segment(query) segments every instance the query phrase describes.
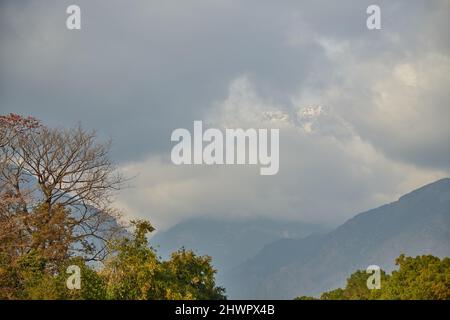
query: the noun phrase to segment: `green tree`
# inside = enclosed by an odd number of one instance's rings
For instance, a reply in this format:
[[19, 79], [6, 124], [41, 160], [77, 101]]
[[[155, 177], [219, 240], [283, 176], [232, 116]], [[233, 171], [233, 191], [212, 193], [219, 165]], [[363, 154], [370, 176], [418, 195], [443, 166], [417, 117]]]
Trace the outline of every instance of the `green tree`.
[[[357, 270], [347, 279], [346, 286], [344, 289], [339, 288], [322, 294], [321, 297], [322, 300], [369, 300], [374, 298], [378, 294], [377, 289], [372, 290], [368, 289], [367, 284], [367, 280], [372, 275], [364, 270]], [[388, 278], [385, 272], [381, 269], [381, 281], [382, 287], [386, 282]]]
[[165, 294], [167, 299], [212, 299], [216, 300], [225, 299], [225, 292], [224, 288], [216, 286], [214, 276], [216, 271], [211, 264], [211, 257], [207, 256], [198, 256], [192, 251], [183, 248], [171, 254], [171, 259], [162, 263], [161, 268], [162, 277], [166, 285]]
[[323, 293], [320, 297], [321, 300], [346, 300], [345, 290], [341, 288], [340, 288], [327, 292]]
[[[208, 256], [197, 256], [193, 252], [182, 249], [174, 253], [169, 261], [160, 261], [154, 249], [148, 245], [147, 234], [155, 229], [146, 221], [131, 222], [135, 228], [133, 237], [125, 238], [122, 225], [112, 223], [118, 212], [111, 206], [113, 193], [121, 187], [124, 180], [109, 158], [110, 143], [98, 143], [94, 132], [88, 132], [79, 127], [64, 130], [47, 128], [35, 119], [11, 114], [4, 116], [0, 115], [0, 299], [224, 299], [224, 289], [215, 285], [215, 271]], [[67, 288], [66, 281], [69, 276], [66, 272], [69, 265], [77, 265], [81, 272], [81, 288], [73, 290]]]
[[[105, 278], [92, 266], [88, 265], [82, 258], [76, 257], [65, 262], [61, 267], [57, 275], [53, 278], [58, 292], [58, 299], [71, 300], [103, 300], [107, 299], [107, 290]], [[74, 265], [80, 267], [81, 285], [81, 289], [67, 289], [67, 280], [70, 274], [67, 274], [68, 267]]]
[[299, 296], [294, 299], [295, 300], [318, 300], [317, 298], [310, 296]]
[[[15, 263], [6, 268], [2, 265], [3, 276], [0, 276], [0, 299], [11, 299], [52, 300], [61, 299], [65, 300], [96, 299], [106, 299], [106, 288], [105, 281], [93, 267], [86, 265], [83, 259], [79, 258], [69, 259], [60, 265], [58, 270], [54, 272], [48, 270], [49, 262], [49, 258], [42, 255], [37, 251], [33, 251], [29, 253], [21, 256]], [[69, 290], [67, 287], [66, 282], [70, 274], [66, 274], [67, 266], [74, 265], [80, 267], [81, 285], [81, 289]]]
[[107, 279], [107, 296], [112, 299], [137, 300], [144, 300], [149, 298], [149, 293], [156, 291], [155, 285], [158, 268], [160, 263], [155, 252], [148, 244], [146, 234], [155, 230], [150, 223], [146, 221], [131, 221], [135, 228], [134, 235], [131, 239], [127, 238], [121, 239], [115, 242], [111, 247], [112, 254], [105, 264], [105, 268], [102, 271], [103, 276]]
[[367, 285], [367, 279], [371, 275], [359, 270], [352, 274], [347, 280], [346, 287], [333, 290], [322, 294], [320, 299], [325, 300], [373, 300], [377, 299], [390, 300], [446, 300], [450, 299], [450, 258], [445, 258], [441, 259], [430, 255], [425, 255], [414, 257], [408, 257], [402, 254], [396, 260], [396, 265], [400, 267], [389, 275], [381, 270], [381, 289], [368, 290]]
[[118, 241], [112, 246], [111, 255], [102, 271], [107, 283], [107, 297], [113, 299], [134, 299], [138, 300], [155, 299], [224, 299], [224, 288], [216, 287], [214, 277], [216, 271], [211, 267], [211, 258], [207, 256], [196, 256], [193, 252], [182, 249], [172, 254], [171, 260], [165, 261], [160, 261], [154, 249], [148, 245], [146, 234], [155, 230], [150, 223], [142, 220], [131, 221], [135, 228], [133, 238], [125, 238]]
[[409, 300], [413, 299], [428, 300], [446, 300], [450, 299], [450, 258], [440, 259], [431, 255], [425, 255], [414, 257], [407, 257], [402, 254], [396, 259], [396, 263], [399, 267], [399, 270], [393, 271], [389, 280], [382, 290], [380, 296], [381, 299], [392, 299]]

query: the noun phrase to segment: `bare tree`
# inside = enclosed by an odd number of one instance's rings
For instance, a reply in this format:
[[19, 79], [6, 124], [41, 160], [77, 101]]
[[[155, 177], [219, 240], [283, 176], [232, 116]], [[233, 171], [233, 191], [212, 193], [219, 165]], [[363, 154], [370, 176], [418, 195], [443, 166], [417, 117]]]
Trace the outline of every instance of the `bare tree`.
[[[33, 119], [12, 115], [0, 117], [0, 151], [1, 155], [0, 178], [0, 221], [22, 239], [20, 250], [47, 249], [81, 253], [87, 260], [101, 260], [105, 253], [104, 247], [107, 240], [121, 229], [115, 222], [118, 213], [111, 205], [115, 191], [119, 190], [124, 181], [109, 158], [110, 143], [98, 143], [95, 132], [85, 130], [79, 126], [71, 129], [52, 129], [41, 125]], [[52, 252], [51, 256], [61, 256]], [[40, 235], [36, 236], [38, 230]]]

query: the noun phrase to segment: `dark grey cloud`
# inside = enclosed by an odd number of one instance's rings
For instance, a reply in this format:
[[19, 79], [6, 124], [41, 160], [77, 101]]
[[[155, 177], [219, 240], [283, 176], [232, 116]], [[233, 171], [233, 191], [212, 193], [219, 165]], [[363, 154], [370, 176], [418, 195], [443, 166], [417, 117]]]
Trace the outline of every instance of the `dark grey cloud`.
[[320, 53], [314, 50], [293, 50], [286, 45], [284, 35], [290, 16], [288, 8], [261, 4], [258, 10], [251, 9], [255, 4], [204, 1], [191, 3], [134, 1], [126, 4], [120, 1], [81, 1], [77, 3], [82, 9], [82, 30], [78, 32], [65, 30], [65, 7], [72, 2], [47, 1], [43, 2], [7, 2], [2, 5], [2, 23], [5, 27], [1, 32], [3, 47], [1, 58], [3, 69], [1, 79], [2, 111], [14, 111], [37, 116], [50, 124], [72, 124], [78, 120], [115, 139], [118, 150], [117, 154], [124, 160], [167, 148], [167, 138], [172, 129], [200, 117], [203, 110], [225, 95], [228, 83], [235, 77], [244, 72], [248, 73], [271, 94], [281, 98], [305, 79]]
[[[448, 174], [450, 160], [449, 93], [450, 44], [448, 40], [450, 5], [446, 0], [375, 1], [382, 9], [382, 31], [370, 31], [365, 27], [366, 7], [374, 1], [312, 1], [136, 1], [5, 1], [0, 2], [0, 113], [14, 112], [38, 117], [51, 126], [69, 126], [81, 122], [86, 128], [96, 128], [102, 137], [111, 137], [114, 142], [114, 157], [132, 174], [142, 174], [136, 182], [140, 192], [129, 192], [120, 201], [132, 214], [145, 216], [147, 205], [162, 223], [202, 212], [272, 215], [282, 210], [282, 217], [325, 220], [330, 211], [337, 212], [333, 220], [342, 219], [355, 211], [386, 201], [423, 183]], [[218, 125], [234, 118], [236, 125], [247, 125], [248, 113], [255, 119], [254, 109], [264, 112], [266, 108], [289, 115], [289, 126], [283, 134], [282, 165], [279, 176], [261, 181], [247, 172], [224, 173], [208, 169], [171, 168], [167, 155], [171, 147], [170, 134], [175, 127], [192, 127], [192, 121], [215, 114]], [[299, 107], [318, 104], [327, 106], [352, 128], [349, 140], [341, 141], [341, 136], [330, 131], [324, 136], [308, 136], [297, 127], [296, 118]], [[70, 31], [65, 28], [65, 8], [74, 2], [82, 9], [82, 31]], [[251, 87], [243, 89], [243, 102], [235, 103], [233, 114], [223, 114], [223, 106], [238, 90], [232, 86], [243, 81]], [[206, 200], [200, 195], [210, 189], [217, 189], [218, 193]], [[233, 180], [253, 191], [248, 193], [234, 186]], [[184, 195], [174, 201], [174, 193]], [[225, 177], [221, 186], [216, 180]], [[149, 196], [149, 190], [158, 196]]]

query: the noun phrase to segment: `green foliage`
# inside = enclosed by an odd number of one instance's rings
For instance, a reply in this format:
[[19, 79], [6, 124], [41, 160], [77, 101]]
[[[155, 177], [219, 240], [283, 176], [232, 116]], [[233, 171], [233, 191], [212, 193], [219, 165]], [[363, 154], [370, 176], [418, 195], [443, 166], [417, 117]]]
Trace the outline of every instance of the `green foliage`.
[[[161, 261], [154, 249], [148, 246], [147, 234], [155, 229], [147, 220], [132, 221], [135, 233], [129, 238], [123, 238], [123, 225], [111, 223], [118, 211], [110, 206], [114, 192], [122, 186], [123, 178], [108, 157], [110, 144], [97, 143], [95, 133], [83, 130], [80, 126], [69, 130], [49, 129], [33, 118], [11, 114], [0, 117], [0, 220], [0, 299], [225, 299], [223, 288], [216, 287], [214, 276], [216, 271], [211, 267], [211, 259], [206, 256], [197, 256], [191, 251], [181, 250], [174, 253], [169, 261]], [[67, 280], [72, 279], [78, 288], [68, 289]]]
[[[1, 256], [5, 258], [0, 260], [0, 299], [57, 299], [72, 300], [87, 299], [91, 300], [100, 299], [140, 300], [147, 299], [225, 299], [224, 289], [216, 286], [214, 276], [216, 271], [211, 267], [211, 258], [207, 256], [197, 256], [194, 252], [183, 249], [173, 253], [171, 258], [167, 261], [160, 261], [154, 249], [148, 245], [146, 234], [154, 230], [150, 223], [146, 221], [132, 221], [135, 228], [133, 237], [120, 239], [111, 244], [111, 254], [102, 268], [98, 270], [91, 265], [86, 264], [81, 257], [68, 258], [61, 260], [56, 269], [53, 257], [40, 250], [33, 250], [28, 253], [20, 255], [18, 259], [8, 259], [9, 255], [0, 252]], [[66, 273], [67, 268], [72, 265], [80, 267], [81, 288], [73, 290], [67, 288], [66, 282], [70, 275]]]
[[323, 293], [320, 298], [322, 300], [345, 300], [346, 298], [345, 289], [340, 288], [327, 292]]
[[107, 280], [107, 294], [109, 299], [126, 299], [141, 300], [149, 298], [149, 292], [155, 291], [156, 280], [158, 269], [160, 263], [154, 251], [147, 243], [146, 233], [152, 231], [153, 227], [147, 221], [131, 221], [135, 228], [133, 240], [126, 238], [118, 241], [111, 246], [114, 253], [107, 261], [104, 269], [102, 273]]
[[[321, 295], [321, 300], [368, 300], [372, 299], [377, 290], [372, 290], [368, 289], [367, 285], [367, 281], [371, 274], [367, 273], [363, 270], [358, 270], [349, 277], [347, 281], [345, 289], [338, 288], [329, 292], [326, 292]], [[382, 286], [386, 281], [387, 277], [385, 272], [381, 270], [381, 280]]]
[[169, 261], [160, 261], [155, 252], [148, 244], [146, 233], [153, 231], [153, 227], [146, 221], [133, 221], [135, 231], [133, 239], [123, 239], [113, 245], [114, 255], [108, 260], [102, 273], [107, 280], [107, 296], [111, 299], [225, 299], [223, 288], [216, 287], [214, 277], [215, 271], [211, 265], [211, 258], [207, 256], [196, 256], [193, 252], [182, 249], [174, 253]]
[[[347, 280], [346, 287], [333, 290], [322, 294], [320, 299], [325, 300], [431, 300], [446, 300], [450, 299], [450, 258], [440, 259], [431, 255], [426, 255], [414, 257], [407, 257], [401, 254], [396, 260], [396, 265], [400, 267], [389, 275], [382, 271], [381, 274], [381, 289], [368, 290], [367, 285], [367, 280], [370, 275], [364, 271], [359, 270], [352, 274]], [[305, 298], [300, 296], [298, 299]]]
[[298, 297], [297, 297], [293, 300], [317, 300], [319, 299], [309, 296], [300, 296]]
[[51, 299], [56, 296], [55, 289], [52, 279], [46, 269], [47, 262], [45, 258], [41, 256], [35, 251], [31, 251], [28, 253], [23, 255], [18, 259], [14, 261], [9, 265], [2, 265], [1, 269], [2, 279], [2, 298], [23, 299]]
[[208, 256], [198, 256], [192, 251], [183, 248], [178, 251], [173, 253], [170, 260], [163, 262], [161, 266], [162, 274], [165, 280], [164, 283], [168, 284], [165, 289], [166, 294], [166, 298], [171, 299], [225, 299], [223, 288], [215, 286], [214, 276], [216, 272], [211, 265], [211, 258]]
[[[2, 280], [9, 279], [9, 281], [1, 284], [5, 288], [9, 290], [0, 291], [1, 294], [0, 299], [14, 299], [49, 300], [62, 299], [66, 300], [85, 299], [106, 299], [106, 287], [103, 279], [93, 268], [89, 266], [80, 258], [70, 259], [60, 266], [59, 271], [53, 272], [48, 269], [48, 259], [34, 251], [22, 256], [15, 265], [12, 265], [8, 268], [2, 268], [3, 272]], [[80, 267], [82, 283], [80, 290], [69, 290], [66, 285], [67, 278], [71, 275], [66, 273], [68, 265], [76, 265]]]
[[393, 272], [386, 285], [383, 289], [380, 295], [380, 299], [387, 299], [414, 300], [418, 299], [423, 300], [446, 300], [450, 299], [450, 258], [440, 259], [431, 255], [425, 255], [414, 258], [402, 255], [397, 258], [396, 263], [399, 266], [399, 270]]
[[[54, 281], [57, 288], [58, 295], [57, 299], [72, 300], [103, 300], [107, 298], [106, 289], [107, 291], [106, 281], [93, 266], [90, 266], [84, 262], [81, 258], [77, 257], [66, 261], [60, 268], [58, 274], [54, 277]], [[68, 267], [72, 265], [78, 266], [80, 268], [81, 284], [81, 289], [68, 290], [66, 282], [70, 274], [67, 273]]]

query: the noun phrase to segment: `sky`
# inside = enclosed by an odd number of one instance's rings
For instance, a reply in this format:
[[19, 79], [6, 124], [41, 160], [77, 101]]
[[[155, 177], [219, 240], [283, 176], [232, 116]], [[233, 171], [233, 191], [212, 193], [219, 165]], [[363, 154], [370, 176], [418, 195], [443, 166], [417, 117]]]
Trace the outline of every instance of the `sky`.
[[[126, 218], [148, 218], [160, 230], [189, 218], [201, 216], [227, 219], [261, 217], [335, 225], [360, 212], [395, 200], [401, 195], [425, 184], [450, 175], [450, 41], [450, 0], [414, 1], [316, 1], [212, 1], [136, 1], [0, 1], [0, 7], [0, 112], [35, 116], [51, 127], [70, 127], [81, 123], [86, 129], [96, 129], [101, 139], [113, 139], [112, 158], [125, 175], [133, 178], [117, 196], [116, 203]], [[170, 161], [171, 133], [176, 127], [192, 130], [193, 120], [201, 120], [215, 128], [280, 128], [280, 171], [274, 176], [259, 176], [259, 166], [176, 166]], [[81, 30], [68, 30], [65, 24], [67, 7], [72, 4], [81, 7]], [[368, 30], [366, 9], [372, 3], [381, 7], [381, 30]]]

